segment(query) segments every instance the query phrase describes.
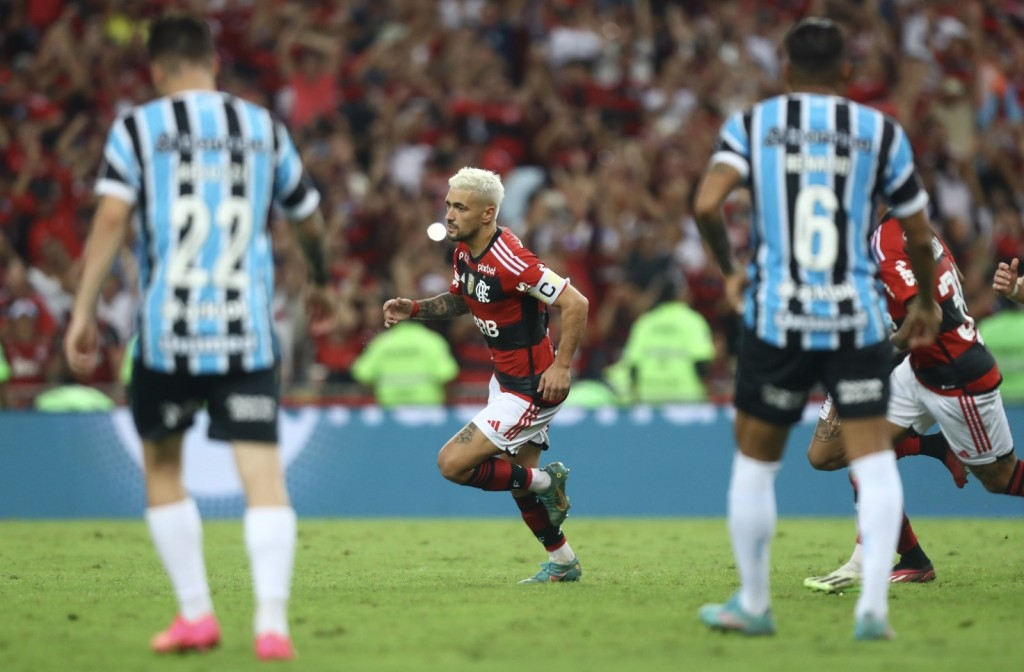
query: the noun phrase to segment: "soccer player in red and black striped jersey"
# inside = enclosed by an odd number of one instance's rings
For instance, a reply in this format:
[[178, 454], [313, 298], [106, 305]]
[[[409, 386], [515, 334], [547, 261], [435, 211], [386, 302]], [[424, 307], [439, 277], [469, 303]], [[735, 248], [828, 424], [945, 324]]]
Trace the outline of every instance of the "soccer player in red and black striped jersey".
[[[575, 581], [582, 575], [580, 564], [560, 528], [570, 509], [564, 486], [570, 470], [558, 461], [538, 469], [540, 453], [548, 447], [548, 426], [567, 396], [571, 381], [570, 364], [586, 328], [589, 301], [568, 282], [543, 264], [512, 232], [496, 223], [505, 190], [498, 175], [487, 170], [466, 167], [451, 177], [445, 203], [448, 240], [458, 243], [453, 256], [454, 274], [448, 293], [425, 299], [392, 298], [383, 305], [386, 328], [406, 319], [447, 319], [470, 313], [489, 346], [495, 366], [486, 407], [441, 448], [437, 463], [443, 476], [454, 483], [491, 491], [511, 491], [528, 527], [549, 552], [549, 561], [535, 574], [520, 583]], [[547, 330], [549, 305], [561, 310], [561, 335], [556, 351]]]
[[[1002, 379], [997, 363], [978, 335], [973, 318], [969, 315], [960, 284], [960, 273], [946, 245], [937, 236], [932, 239], [936, 267], [934, 297], [942, 313], [940, 331], [933, 345], [912, 349], [890, 376], [891, 393], [886, 417], [900, 455], [900, 442], [913, 432], [921, 433], [937, 423], [954, 456], [968, 468], [990, 492], [1024, 497], [1024, 463], [1017, 458], [999, 390]], [[870, 242], [886, 292], [887, 308], [895, 325], [901, 326], [907, 305], [920, 291], [910, 271], [902, 231], [894, 219], [886, 219], [875, 231]], [[845, 448], [837, 424], [824, 407], [807, 456], [817, 469], [832, 470], [846, 466]], [[934, 578], [934, 571], [921, 550], [906, 515], [900, 539], [901, 562], [892, 570], [891, 582], [918, 582]], [[832, 593], [858, 582], [860, 573], [859, 544], [849, 562], [827, 576], [807, 578], [805, 586]], [[1013, 287], [997, 272], [993, 287], [1009, 296]], [[907, 345], [899, 328], [892, 340], [902, 350]], [[904, 548], [914, 550], [921, 555], [917, 563], [904, 555]], [[962, 488], [957, 472], [937, 450], [930, 455], [945, 460]], [[939, 436], [921, 437], [920, 453], [929, 454], [925, 441]]]

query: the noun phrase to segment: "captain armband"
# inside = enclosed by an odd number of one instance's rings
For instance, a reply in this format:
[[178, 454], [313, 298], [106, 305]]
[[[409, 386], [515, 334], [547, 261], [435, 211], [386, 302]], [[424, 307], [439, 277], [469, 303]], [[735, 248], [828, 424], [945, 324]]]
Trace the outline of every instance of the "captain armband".
[[561, 277], [546, 267], [540, 279], [527, 293], [527, 294], [549, 305], [554, 303], [569, 283], [569, 279]]

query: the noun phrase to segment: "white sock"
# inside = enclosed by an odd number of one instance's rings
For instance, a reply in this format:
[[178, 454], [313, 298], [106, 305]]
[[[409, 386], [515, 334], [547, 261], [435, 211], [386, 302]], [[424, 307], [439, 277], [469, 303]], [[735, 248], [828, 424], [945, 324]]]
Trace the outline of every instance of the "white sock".
[[532, 479], [528, 490], [532, 492], [542, 492], [551, 486], [551, 476], [546, 472], [536, 468], [532, 468], [530, 471], [532, 472]]
[[894, 452], [886, 450], [861, 457], [851, 462], [850, 467], [858, 481], [859, 487], [858, 525], [860, 530], [863, 549], [862, 587], [855, 611], [857, 618], [869, 613], [884, 619], [888, 614], [888, 593], [892, 559], [897, 547], [903, 515], [903, 491]]
[[852, 571], [859, 573], [861, 573], [863, 565], [863, 548], [862, 544], [858, 542], [848, 561], [844, 567]]
[[781, 463], [758, 461], [737, 452], [734, 458], [732, 473], [728, 494], [728, 515], [729, 529], [740, 579], [740, 605], [748, 614], [759, 615], [767, 611], [770, 606], [769, 568], [770, 560], [770, 545], [775, 529], [777, 517], [774, 481]]
[[146, 508], [145, 518], [156, 549], [171, 580], [179, 605], [180, 614], [189, 621], [213, 612], [203, 554], [203, 537], [202, 522], [195, 501], [189, 498], [179, 502]]
[[290, 506], [273, 507], [248, 507], [244, 516], [244, 535], [251, 566], [256, 603], [254, 626], [256, 635], [271, 631], [284, 635], [289, 635], [287, 612], [297, 535], [297, 521], [295, 512]]
[[568, 564], [576, 557], [570, 546], [567, 540], [561, 547], [549, 552], [549, 557], [550, 561], [563, 565]]

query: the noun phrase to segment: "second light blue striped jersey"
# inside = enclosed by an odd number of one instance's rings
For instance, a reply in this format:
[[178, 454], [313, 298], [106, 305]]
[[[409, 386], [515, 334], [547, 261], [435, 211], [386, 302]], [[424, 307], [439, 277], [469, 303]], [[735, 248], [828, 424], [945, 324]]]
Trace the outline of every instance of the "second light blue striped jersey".
[[726, 163], [740, 172], [752, 194], [751, 223], [754, 255], [747, 269], [751, 282], [746, 295], [744, 322], [762, 340], [778, 347], [795, 346], [810, 350], [830, 350], [868, 346], [888, 338], [889, 326], [868, 239], [883, 201], [897, 218], [920, 212], [929, 200], [916, 175], [912, 150], [904, 131], [897, 122], [878, 111], [837, 96], [801, 93], [770, 98], [730, 117], [721, 129], [712, 162]]
[[218, 91], [188, 91], [138, 106], [117, 119], [109, 132], [96, 191], [98, 195], [115, 197], [135, 206], [134, 217], [140, 268], [139, 359], [150, 369], [170, 373], [213, 374], [271, 369], [280, 358], [271, 313], [274, 276], [269, 224], [274, 205], [294, 220], [309, 216], [319, 204], [319, 195], [303, 169], [301, 160], [287, 129], [264, 108]]

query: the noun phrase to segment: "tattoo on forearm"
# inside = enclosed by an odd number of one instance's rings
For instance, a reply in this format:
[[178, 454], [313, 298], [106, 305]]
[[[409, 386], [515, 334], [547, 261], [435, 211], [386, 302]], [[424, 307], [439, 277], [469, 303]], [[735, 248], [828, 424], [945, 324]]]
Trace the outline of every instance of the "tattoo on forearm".
[[458, 433], [454, 439], [456, 443], [467, 444], [471, 442], [477, 430], [476, 426], [472, 423], [469, 423]]
[[419, 301], [419, 308], [418, 319], [446, 319], [456, 317], [468, 313], [469, 309], [462, 297], [447, 292], [435, 297]]
[[322, 215], [319, 210], [316, 210], [304, 221], [298, 237], [299, 242], [309, 266], [309, 276], [316, 286], [325, 286], [328, 281], [328, 273], [324, 253], [323, 242], [319, 233], [325, 229]]
[[707, 244], [721, 269], [724, 274], [731, 274], [733, 270], [731, 244], [723, 220], [720, 215], [703, 219], [700, 223], [700, 229]]

